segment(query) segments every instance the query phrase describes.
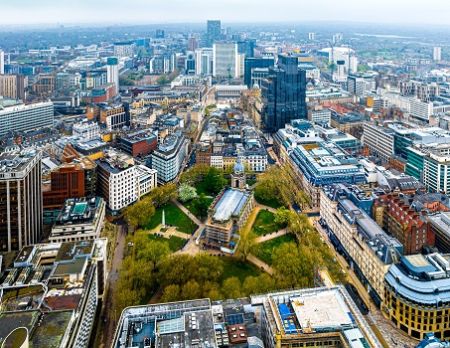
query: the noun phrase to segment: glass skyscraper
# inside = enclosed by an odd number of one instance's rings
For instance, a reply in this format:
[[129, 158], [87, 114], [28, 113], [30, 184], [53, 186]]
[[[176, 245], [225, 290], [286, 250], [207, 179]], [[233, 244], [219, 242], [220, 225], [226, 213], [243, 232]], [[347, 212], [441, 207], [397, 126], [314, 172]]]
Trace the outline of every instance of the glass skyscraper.
[[221, 38], [221, 21], [219, 20], [209, 20], [208, 19], [207, 24], [206, 43], [207, 47], [212, 47], [212, 46], [215, 41], [219, 41]]
[[269, 75], [267, 79], [263, 80], [261, 88], [262, 92], [263, 110], [263, 122], [267, 131], [271, 132], [275, 132], [282, 128], [293, 119], [307, 119], [306, 90], [306, 72], [298, 68], [298, 57], [287, 55], [280, 55], [277, 62], [277, 66], [269, 69]]

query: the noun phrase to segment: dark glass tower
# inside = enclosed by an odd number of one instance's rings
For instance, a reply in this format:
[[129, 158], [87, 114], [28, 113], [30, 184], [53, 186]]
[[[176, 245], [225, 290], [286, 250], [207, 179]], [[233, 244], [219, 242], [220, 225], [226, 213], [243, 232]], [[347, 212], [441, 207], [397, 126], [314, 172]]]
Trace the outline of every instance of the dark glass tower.
[[274, 65], [274, 58], [272, 57], [267, 57], [251, 58], [253, 57], [247, 58], [246, 56], [244, 66], [244, 83], [250, 88], [252, 87], [251, 82], [252, 70], [255, 68], [266, 68], [273, 67]]
[[212, 47], [214, 41], [219, 41], [221, 38], [221, 21], [219, 20], [209, 20], [208, 19], [207, 24], [206, 43], [207, 47]]
[[286, 55], [280, 55], [278, 58], [277, 66], [269, 69], [269, 75], [267, 79], [263, 80], [261, 88], [263, 105], [263, 122], [267, 131], [271, 132], [275, 132], [282, 128], [293, 119], [307, 119], [306, 90], [306, 72], [298, 68], [298, 57]]

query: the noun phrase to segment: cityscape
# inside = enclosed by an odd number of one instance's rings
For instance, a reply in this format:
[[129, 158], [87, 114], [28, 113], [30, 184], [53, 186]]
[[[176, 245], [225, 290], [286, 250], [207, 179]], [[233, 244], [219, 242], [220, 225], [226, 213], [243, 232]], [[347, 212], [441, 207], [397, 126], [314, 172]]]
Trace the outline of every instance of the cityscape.
[[0, 348], [13, 348], [409, 348], [450, 348], [450, 44], [449, 5], [442, 1], [396, 1], [318, 0], [178, 1], [112, 0], [26, 1], [0, 4]]

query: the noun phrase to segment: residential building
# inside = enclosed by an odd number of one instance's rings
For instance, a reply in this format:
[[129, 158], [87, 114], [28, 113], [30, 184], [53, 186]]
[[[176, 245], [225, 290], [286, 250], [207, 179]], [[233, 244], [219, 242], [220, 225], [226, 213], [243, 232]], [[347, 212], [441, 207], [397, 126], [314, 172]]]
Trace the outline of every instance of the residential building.
[[42, 102], [26, 105], [23, 104], [0, 108], [0, 138], [12, 132], [14, 133], [32, 130], [40, 128], [53, 126], [54, 116], [54, 107], [52, 102]]
[[118, 96], [119, 92], [119, 73], [118, 58], [114, 57], [110, 57], [108, 58], [107, 59], [107, 83], [114, 84], [115, 86], [116, 93]]
[[217, 42], [213, 44], [213, 77], [227, 79], [237, 78], [240, 76], [238, 66], [238, 52], [236, 43], [221, 42]]
[[118, 42], [114, 43], [114, 56], [120, 58], [130, 58], [134, 56], [135, 44], [133, 41], [125, 41], [123, 42]]
[[396, 327], [417, 340], [425, 339], [428, 333], [433, 332], [436, 338], [450, 340], [450, 322], [448, 318], [450, 314], [450, 260], [447, 256], [437, 253], [425, 255], [418, 254], [402, 257], [399, 263], [392, 265], [385, 277], [385, 292], [382, 312]]
[[28, 85], [28, 78], [23, 75], [0, 75], [0, 96], [1, 96], [13, 99], [25, 101], [26, 97], [26, 89]]
[[440, 62], [442, 58], [442, 53], [441, 55], [442, 49], [443, 48], [435, 46], [437, 47], [433, 47], [433, 61]]
[[207, 76], [211, 76], [213, 73], [213, 49], [211, 48], [200, 48], [195, 51], [195, 62], [196, 66], [195, 69], [195, 73], [196, 75]]
[[33, 149], [23, 149], [16, 147], [5, 151], [0, 154], [0, 251], [6, 252], [19, 250], [26, 246], [38, 243], [41, 237], [43, 222], [42, 189], [41, 184], [42, 180], [41, 175], [41, 160], [42, 156], [41, 152]]
[[107, 275], [107, 239], [102, 239], [69, 243], [56, 243], [38, 244], [21, 249], [12, 266], [6, 271], [7, 275], [1, 286], [3, 311], [0, 320], [0, 337], [6, 337], [12, 331], [18, 327], [26, 327], [30, 346], [39, 347], [56, 347], [67, 348], [72, 347], [87, 348], [91, 346], [90, 342], [99, 307], [99, 302], [103, 297]]
[[384, 277], [392, 263], [396, 263], [403, 253], [403, 246], [398, 240], [386, 234], [383, 230], [368, 214], [364, 209], [358, 207], [360, 200], [364, 201], [368, 199], [365, 195], [346, 185], [338, 184], [324, 187], [321, 193], [320, 204], [321, 222], [335, 248], [343, 254], [358, 277], [367, 288], [369, 295], [379, 307], [384, 298]]
[[165, 138], [164, 142], [159, 145], [153, 152], [151, 156], [151, 165], [158, 173], [158, 183], [164, 184], [175, 180], [181, 171], [188, 152], [189, 141], [180, 133], [175, 133]]
[[38, 74], [32, 87], [33, 92], [38, 96], [41, 97], [48, 97], [50, 96], [54, 93], [55, 89], [55, 75], [51, 74], [47, 74], [41, 73], [43, 74]]
[[305, 71], [298, 69], [298, 58], [292, 56], [280, 55], [277, 62], [277, 66], [273, 68], [269, 68], [269, 77], [263, 81], [261, 88], [262, 92], [262, 100], [264, 105], [263, 112], [263, 122], [266, 129], [270, 132], [275, 132], [282, 128], [293, 119], [307, 119], [306, 92], [306, 76]]
[[49, 238], [49, 242], [75, 242], [89, 240], [94, 240], [99, 238], [104, 224], [106, 205], [103, 199], [99, 197], [93, 197], [91, 198], [73, 198], [66, 200], [58, 217], [52, 228]]

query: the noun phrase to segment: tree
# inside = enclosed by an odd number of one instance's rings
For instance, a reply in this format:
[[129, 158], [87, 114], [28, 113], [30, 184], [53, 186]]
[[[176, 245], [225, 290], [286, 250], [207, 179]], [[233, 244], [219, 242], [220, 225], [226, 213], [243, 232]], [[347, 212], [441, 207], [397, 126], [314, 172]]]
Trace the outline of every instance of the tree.
[[222, 285], [222, 291], [225, 298], [239, 298], [241, 295], [241, 283], [238, 277], [230, 277], [226, 279], [225, 279]]
[[203, 178], [208, 172], [210, 168], [208, 165], [204, 164], [196, 164], [187, 171], [183, 172], [180, 178], [180, 183], [185, 183], [189, 185], [194, 185], [201, 181]]
[[259, 293], [259, 289], [260, 289], [259, 285], [259, 281], [258, 277], [253, 276], [249, 276], [245, 278], [242, 288], [242, 292], [247, 296], [250, 296], [248, 295]]
[[209, 281], [214, 282], [218, 281], [223, 272], [224, 268], [223, 262], [220, 258], [203, 253], [198, 253], [200, 254], [195, 255], [193, 262], [193, 266], [195, 270], [194, 278], [201, 284], [203, 284]]
[[227, 183], [227, 180], [223, 177], [223, 173], [219, 170], [217, 168], [211, 167], [210, 167], [208, 171], [203, 180], [205, 186], [210, 194], [218, 194], [223, 188]]
[[207, 217], [210, 204], [210, 202], [207, 197], [203, 194], [201, 194], [193, 203], [193, 207], [197, 212], [198, 218], [202, 220]]
[[177, 198], [177, 188], [175, 183], [168, 183], [168, 184], [161, 186], [159, 186], [153, 190], [151, 192], [149, 196], [153, 203], [155, 207], [159, 208], [160, 207], [166, 204], [170, 201]]
[[274, 220], [275, 223], [280, 225], [284, 225], [286, 226], [289, 222], [291, 215], [291, 211], [288, 209], [284, 207], [281, 207], [276, 210]]
[[126, 208], [125, 213], [125, 219], [127, 220], [128, 224], [135, 228], [140, 227], [145, 227], [150, 223], [151, 219], [155, 213], [155, 208], [151, 200], [147, 199], [142, 199], [144, 200], [139, 201], [132, 205]]
[[167, 76], [166, 75], [162, 75], [157, 78], [157, 84], [160, 85], [165, 85], [169, 83], [169, 80]]
[[187, 184], [183, 183], [183, 185], [182, 183], [178, 189], [178, 192], [179, 200], [184, 203], [189, 201], [197, 197], [197, 193], [195, 188]]
[[238, 250], [243, 260], [247, 260], [248, 256], [254, 251], [256, 246], [257, 246], [256, 241], [257, 236], [256, 235], [253, 231], [254, 230], [249, 230], [251, 231], [243, 232], [240, 236], [239, 244], [238, 246]]
[[172, 302], [180, 300], [181, 296], [180, 293], [180, 289], [179, 285], [173, 284], [172, 284], [165, 287], [161, 298], [161, 302]]
[[196, 299], [200, 297], [201, 297], [201, 292], [200, 285], [194, 280], [189, 280], [187, 283], [182, 286], [181, 295], [182, 299], [185, 300]]

